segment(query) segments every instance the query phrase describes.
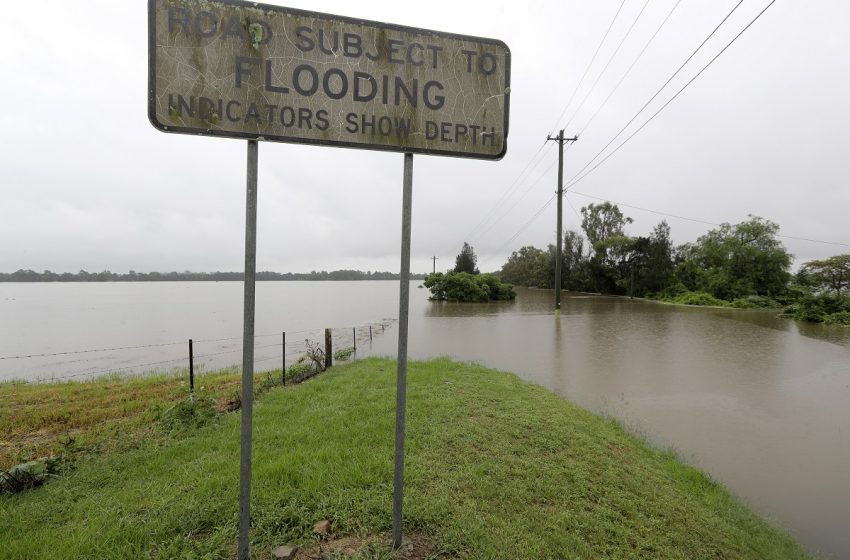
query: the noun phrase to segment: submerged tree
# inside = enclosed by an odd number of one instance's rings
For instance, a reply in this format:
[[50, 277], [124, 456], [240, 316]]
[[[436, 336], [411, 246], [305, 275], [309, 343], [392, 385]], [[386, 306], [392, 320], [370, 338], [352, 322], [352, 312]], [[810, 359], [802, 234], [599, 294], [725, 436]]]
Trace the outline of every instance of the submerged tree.
[[461, 252], [457, 255], [455, 269], [452, 271], [457, 272], [464, 272], [475, 275], [480, 273], [477, 267], [477, 258], [471, 245], [464, 241]]

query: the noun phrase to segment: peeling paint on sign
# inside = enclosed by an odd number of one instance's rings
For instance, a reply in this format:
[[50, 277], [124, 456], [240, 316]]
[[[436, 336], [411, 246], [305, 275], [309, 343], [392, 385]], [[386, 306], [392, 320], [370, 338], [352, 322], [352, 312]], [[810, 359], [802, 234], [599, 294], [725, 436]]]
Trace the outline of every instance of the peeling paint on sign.
[[500, 160], [506, 152], [510, 89], [510, 51], [503, 42], [233, 0], [149, 0], [149, 118], [156, 129], [172, 132]]

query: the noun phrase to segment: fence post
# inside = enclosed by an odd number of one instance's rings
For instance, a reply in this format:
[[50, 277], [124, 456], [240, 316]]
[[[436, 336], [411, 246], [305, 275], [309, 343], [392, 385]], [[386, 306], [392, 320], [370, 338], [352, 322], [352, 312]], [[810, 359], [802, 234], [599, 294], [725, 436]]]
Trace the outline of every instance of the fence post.
[[285, 345], [286, 341], [285, 330], [282, 334], [282, 383], [285, 387], [286, 383], [286, 366], [285, 362], [286, 354], [286, 349]]
[[370, 344], [371, 344], [373, 340], [372, 331], [372, 326], [370, 323], [369, 328], [369, 336]]
[[325, 331], [325, 369], [332, 367], [332, 329], [326, 328]]
[[190, 393], [194, 393], [194, 383], [193, 350], [193, 340], [189, 338], [189, 375], [190, 389]]
[[356, 327], [353, 327], [353, 346], [355, 353], [356, 351]]

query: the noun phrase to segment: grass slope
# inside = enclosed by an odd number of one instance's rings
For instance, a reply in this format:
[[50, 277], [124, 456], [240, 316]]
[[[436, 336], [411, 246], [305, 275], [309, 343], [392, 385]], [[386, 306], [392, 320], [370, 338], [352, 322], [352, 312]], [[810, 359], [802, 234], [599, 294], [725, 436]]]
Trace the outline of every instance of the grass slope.
[[[613, 423], [576, 407], [544, 389], [524, 383], [511, 374], [444, 359], [411, 363], [409, 374], [405, 527], [430, 536], [441, 558], [670, 558], [693, 559], [808, 558], [795, 542], [747, 510], [703, 474], [678, 462], [671, 454], [652, 450]], [[228, 414], [209, 426], [182, 437], [155, 439], [137, 449], [83, 461], [71, 476], [32, 491], [0, 498], [0, 558], [228, 558], [234, 556], [238, 507], [239, 414]], [[318, 520], [331, 519], [335, 535], [388, 532], [391, 513], [395, 362], [369, 359], [338, 367], [301, 386], [273, 389], [255, 404], [252, 547], [257, 558], [267, 558], [275, 544], [315, 542], [311, 527]]]

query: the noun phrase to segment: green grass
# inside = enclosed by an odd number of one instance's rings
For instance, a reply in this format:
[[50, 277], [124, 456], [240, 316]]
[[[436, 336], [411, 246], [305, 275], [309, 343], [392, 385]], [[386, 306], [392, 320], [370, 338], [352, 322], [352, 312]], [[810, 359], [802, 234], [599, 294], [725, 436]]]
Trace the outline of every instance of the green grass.
[[[405, 530], [427, 535], [435, 545], [435, 557], [495, 559], [507, 558], [552, 559], [640, 558], [703, 559], [809, 558], [794, 541], [753, 514], [705, 475], [677, 461], [672, 454], [653, 450], [617, 426], [513, 375], [442, 359], [409, 364]], [[208, 426], [181, 435], [154, 439], [137, 449], [86, 459], [68, 477], [31, 491], [0, 498], [0, 558], [233, 558], [238, 510], [239, 414], [225, 414]], [[395, 362], [373, 358], [341, 366], [299, 386], [271, 389], [255, 404], [251, 546], [257, 558], [267, 558], [272, 547], [285, 542], [311, 544], [313, 523], [324, 518], [332, 521], [334, 535], [375, 535], [390, 530], [395, 386]]]
[[[150, 429], [164, 411], [185, 399], [188, 394], [188, 370], [167, 374], [124, 376], [113, 375], [87, 380], [77, 380], [55, 383], [33, 383], [19, 382], [0, 384], [0, 469], [7, 469], [18, 463], [55, 454], [63, 455], [126, 449], [158, 435]], [[196, 375], [196, 394], [215, 400], [219, 409], [223, 409], [241, 390], [241, 372], [234, 368]], [[280, 370], [255, 374], [254, 388], [259, 392], [280, 382]], [[305, 371], [292, 371], [300, 375]]]

